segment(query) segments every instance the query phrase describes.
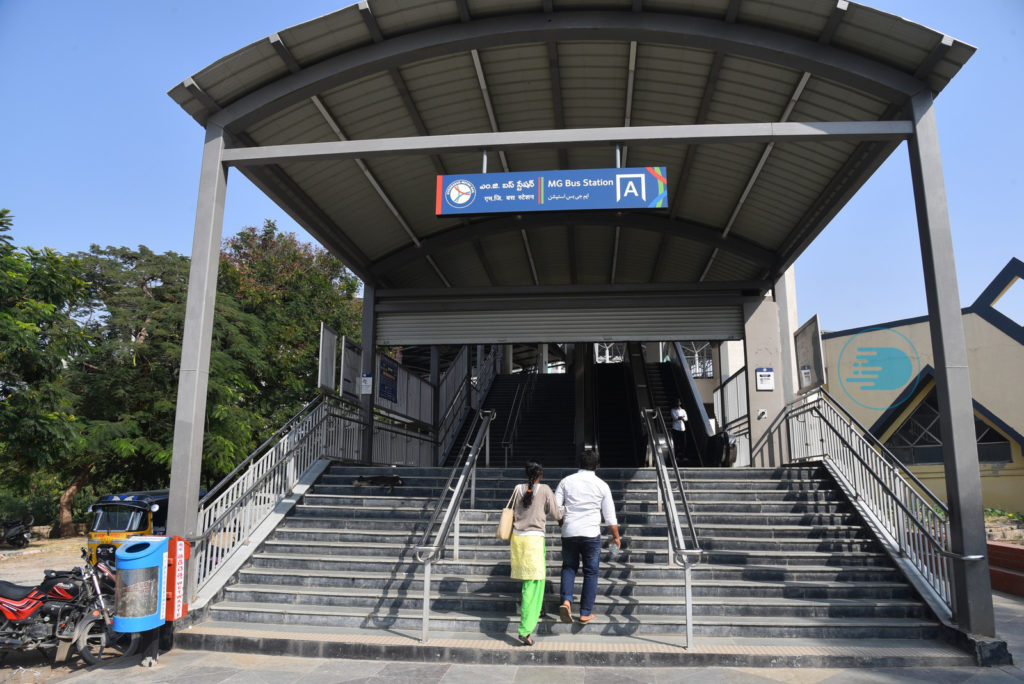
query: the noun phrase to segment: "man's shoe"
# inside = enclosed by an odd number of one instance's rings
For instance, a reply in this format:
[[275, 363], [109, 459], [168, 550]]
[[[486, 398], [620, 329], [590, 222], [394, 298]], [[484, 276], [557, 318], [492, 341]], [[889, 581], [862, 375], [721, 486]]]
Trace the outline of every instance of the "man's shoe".
[[572, 623], [573, 621], [571, 609], [571, 604], [567, 601], [561, 604], [559, 608], [560, 619], [562, 623]]
[[587, 624], [594, 619], [595, 615], [591, 614], [583, 617], [582, 614], [579, 619], [579, 622], [582, 626]]

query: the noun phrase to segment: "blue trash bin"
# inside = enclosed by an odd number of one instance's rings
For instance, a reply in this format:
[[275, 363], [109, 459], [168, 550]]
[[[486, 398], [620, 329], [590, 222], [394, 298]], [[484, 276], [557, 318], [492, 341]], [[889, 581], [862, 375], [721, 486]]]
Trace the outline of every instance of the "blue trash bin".
[[115, 600], [115, 614], [113, 618], [113, 630], [123, 633], [142, 632], [160, 627], [165, 623], [165, 605], [166, 572], [168, 553], [168, 537], [135, 536], [129, 539], [117, 549], [115, 556], [117, 573]]

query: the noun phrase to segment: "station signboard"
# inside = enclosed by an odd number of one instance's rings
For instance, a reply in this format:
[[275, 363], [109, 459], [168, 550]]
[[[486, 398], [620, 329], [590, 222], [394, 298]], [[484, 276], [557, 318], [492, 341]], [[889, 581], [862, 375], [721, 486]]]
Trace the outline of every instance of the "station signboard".
[[667, 174], [664, 166], [650, 167], [589, 169], [580, 170], [448, 175], [437, 175], [435, 206], [437, 216], [447, 215], [521, 212], [616, 209], [667, 209]]

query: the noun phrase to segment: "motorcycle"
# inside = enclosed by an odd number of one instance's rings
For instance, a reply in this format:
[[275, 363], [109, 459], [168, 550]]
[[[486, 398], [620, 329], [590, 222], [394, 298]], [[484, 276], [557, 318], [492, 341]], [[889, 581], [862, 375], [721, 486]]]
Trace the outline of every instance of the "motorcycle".
[[5, 651], [22, 651], [30, 649], [56, 649], [55, 662], [63, 662], [74, 648], [89, 666], [136, 653], [141, 639], [138, 633], [120, 633], [113, 630], [111, 613], [116, 582], [115, 575], [104, 563], [93, 565], [88, 562], [88, 551], [83, 549], [84, 566], [67, 571], [46, 570], [44, 580], [37, 586], [22, 586], [0, 580], [0, 656]]
[[31, 536], [31, 527], [34, 522], [34, 518], [30, 516], [28, 520], [14, 521], [3, 521], [2, 525], [0, 543], [8, 543], [15, 548], [24, 548], [30, 542]]

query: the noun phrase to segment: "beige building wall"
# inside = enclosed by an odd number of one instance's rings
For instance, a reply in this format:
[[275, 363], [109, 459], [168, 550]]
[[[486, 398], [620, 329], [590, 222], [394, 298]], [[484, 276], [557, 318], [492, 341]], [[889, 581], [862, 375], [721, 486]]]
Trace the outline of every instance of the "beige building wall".
[[[1019, 434], [1024, 434], [1024, 346], [977, 314], [967, 313], [963, 317], [973, 398]], [[1011, 462], [981, 464], [981, 470], [984, 505], [1024, 513], [1024, 455], [1015, 440], [981, 414], [975, 415], [1011, 441]], [[882, 415], [884, 411], [865, 408], [857, 403], [842, 389], [838, 375], [839, 359], [843, 346], [858, 333], [854, 331], [847, 335], [822, 339], [827, 381], [826, 387], [830, 394], [865, 427], [870, 428]], [[907, 337], [917, 350], [921, 367], [934, 366], [928, 321], [890, 327]], [[912, 466], [913, 473], [939, 497], [946, 499], [945, 479], [942, 465]], [[894, 428], [899, 426], [923, 399], [932, 382], [919, 387], [915, 397], [904, 405], [889, 432], [878, 436], [884, 443]], [[865, 332], [858, 337], [857, 346], [884, 344], [885, 332]], [[877, 405], [894, 402], [900, 394], [900, 389], [889, 392], [879, 392]]]

